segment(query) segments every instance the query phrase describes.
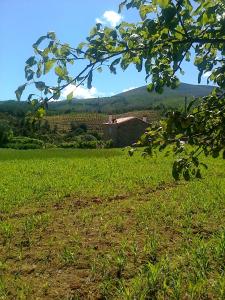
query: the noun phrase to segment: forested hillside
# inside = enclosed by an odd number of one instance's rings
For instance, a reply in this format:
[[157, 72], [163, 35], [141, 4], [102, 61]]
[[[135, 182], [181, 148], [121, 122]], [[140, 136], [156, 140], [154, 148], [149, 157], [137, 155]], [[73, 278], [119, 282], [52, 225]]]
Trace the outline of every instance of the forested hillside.
[[[67, 100], [61, 101], [50, 102], [48, 112], [50, 114], [54, 114], [76, 112], [90, 112], [110, 114], [116, 114], [128, 112], [136, 110], [155, 109], [160, 109], [172, 107], [182, 107], [184, 102], [184, 97], [187, 96], [189, 100], [193, 97], [205, 96], [211, 92], [213, 88], [212, 86], [196, 85], [181, 83], [179, 87], [174, 90], [167, 88], [166, 87], [163, 94], [158, 94], [154, 92], [150, 93], [147, 91], [146, 86], [141, 87], [109, 97], [105, 97], [89, 99], [74, 99], [69, 102]], [[18, 116], [22, 115], [31, 109], [31, 107], [28, 103], [23, 101], [19, 102], [10, 100], [12, 101], [0, 101], [0, 112], [6, 112]]]

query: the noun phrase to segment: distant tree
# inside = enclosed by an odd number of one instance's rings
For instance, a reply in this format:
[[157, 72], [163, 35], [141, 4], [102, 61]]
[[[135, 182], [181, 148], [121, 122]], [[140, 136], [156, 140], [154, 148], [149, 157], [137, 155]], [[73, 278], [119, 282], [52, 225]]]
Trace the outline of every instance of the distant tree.
[[87, 132], [87, 125], [85, 123], [81, 123], [79, 126], [79, 128], [83, 129], [84, 132]]
[[70, 123], [70, 127], [71, 131], [72, 131], [76, 130], [79, 126], [79, 124], [75, 121], [73, 121]]
[[[222, 152], [225, 159], [225, 25], [225, 4], [223, 0], [124, 0], [119, 7], [120, 12], [123, 8], [136, 9], [139, 13], [141, 20], [135, 24], [124, 22], [114, 28], [105, 27], [99, 23], [92, 29], [87, 41], [74, 48], [67, 44], [61, 43], [53, 32], [39, 38], [33, 46], [35, 54], [26, 61], [25, 71], [26, 83], [17, 89], [16, 93], [18, 100], [28, 84], [33, 83], [44, 97], [40, 96], [37, 102], [45, 107], [50, 99], [58, 99], [63, 89], [72, 83], [78, 86], [87, 81], [87, 86], [91, 89], [94, 70], [101, 72], [103, 68], [107, 68], [115, 75], [118, 65], [125, 71], [129, 65], [134, 64], [139, 73], [143, 68], [146, 73], [146, 81], [150, 82], [147, 87], [149, 91], [163, 92], [164, 87], [176, 88], [179, 84], [177, 73], [183, 74], [182, 63], [185, 61], [194, 63], [198, 70], [198, 82], [201, 82], [202, 75], [208, 75], [208, 80], [214, 83], [217, 87], [210, 95], [201, 99], [197, 105], [193, 106], [194, 102], [190, 102], [186, 112], [175, 111], [168, 114], [167, 118], [160, 126], [152, 127], [146, 135], [147, 148], [145, 152], [151, 155], [156, 148], [162, 150], [171, 144], [175, 145], [174, 152], [181, 157], [174, 162], [173, 169], [173, 175], [175, 179], [179, 179], [181, 173], [187, 181], [192, 176], [201, 177], [199, 156], [202, 153], [216, 157]], [[52, 68], [57, 76], [57, 85], [52, 87], [47, 85], [45, 81], [40, 81], [40, 77], [47, 74]], [[74, 78], [69, 75], [70, 65], [76, 64], [78, 69], [82, 60], [86, 60], [87, 64]], [[32, 94], [28, 97], [29, 102], [36, 101], [36, 96]], [[71, 100], [74, 94], [70, 93], [67, 98]], [[192, 149], [187, 147], [188, 144], [196, 146]]]
[[6, 144], [13, 136], [13, 132], [11, 128], [8, 124], [4, 122], [0, 122], [0, 146], [2, 146]]
[[43, 132], [48, 133], [50, 132], [50, 125], [48, 121], [49, 120], [44, 120], [43, 125], [42, 123], [41, 129]]
[[58, 131], [58, 127], [56, 123], [53, 128], [53, 133], [55, 133], [55, 135]]

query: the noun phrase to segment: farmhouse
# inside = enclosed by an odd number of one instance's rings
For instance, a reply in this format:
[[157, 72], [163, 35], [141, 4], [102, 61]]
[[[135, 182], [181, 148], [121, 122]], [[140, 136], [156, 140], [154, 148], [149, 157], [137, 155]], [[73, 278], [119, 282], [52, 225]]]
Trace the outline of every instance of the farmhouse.
[[103, 124], [103, 128], [104, 138], [106, 140], [112, 140], [115, 147], [120, 147], [129, 146], [136, 142], [137, 142], [140, 137], [145, 131], [149, 124], [147, 121], [146, 116], [142, 119], [135, 117], [127, 117], [115, 119], [112, 118], [112, 116], [109, 116], [109, 120], [108, 122]]

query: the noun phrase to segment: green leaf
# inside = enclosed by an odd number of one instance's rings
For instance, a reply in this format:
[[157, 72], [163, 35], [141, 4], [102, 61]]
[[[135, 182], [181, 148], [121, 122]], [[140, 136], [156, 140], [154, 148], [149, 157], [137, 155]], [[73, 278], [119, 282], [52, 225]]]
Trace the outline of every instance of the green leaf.
[[196, 179], [197, 178], [201, 179], [202, 177], [200, 169], [197, 169], [196, 175]]
[[177, 12], [176, 8], [174, 7], [176, 6], [169, 6], [165, 9], [163, 9], [162, 14], [165, 20], [166, 24], [168, 24], [168, 26], [172, 25], [174, 23], [171, 23], [171, 22], [176, 14]]
[[187, 107], [187, 112], [189, 112], [191, 108], [196, 101], [195, 97], [193, 100], [191, 100]]
[[41, 36], [33, 45], [34, 48], [37, 48], [41, 42], [47, 38], [47, 36]]
[[143, 20], [147, 19], [146, 18], [146, 15], [149, 13], [153, 12], [154, 10], [152, 6], [153, 5], [148, 4], [150, 5], [141, 5], [139, 10], [140, 16], [142, 19]]
[[125, 57], [124, 56], [120, 64], [120, 65], [122, 69], [122, 70], [126, 70], [130, 63], [128, 59]]
[[190, 181], [190, 177], [191, 179], [190, 174], [188, 169], [187, 169], [183, 172], [183, 176], [186, 181]]
[[111, 65], [115, 65], [114, 66], [118, 64], [119, 63], [121, 58], [117, 58], [117, 59], [113, 61]]
[[60, 98], [61, 94], [62, 93], [58, 90], [59, 91], [55, 91], [53, 95], [53, 99], [56, 100], [58, 100]]
[[159, 85], [161, 84], [156, 84], [155, 89], [156, 92], [160, 94], [162, 94], [164, 90], [163, 91], [163, 86]]
[[162, 9], [166, 9], [164, 8], [168, 7], [169, 3], [169, 0], [155, 0], [155, 1]]
[[116, 74], [116, 70], [115, 66], [119, 63], [121, 58], [118, 58], [112, 62], [109, 68], [110, 68], [110, 71], [115, 74]]
[[31, 104], [33, 107], [37, 105], [38, 104], [38, 100], [37, 99], [33, 99], [31, 102]]
[[35, 56], [31, 56], [26, 62], [26, 64], [30, 66], [30, 67], [36, 64], [37, 63], [35, 59]]
[[73, 91], [71, 92], [67, 95], [67, 100], [70, 101], [73, 99]]
[[198, 84], [202, 83], [201, 82], [201, 78], [203, 73], [203, 70], [201, 70], [198, 75]]
[[29, 94], [28, 99], [29, 102], [31, 99], [35, 94]]
[[56, 39], [56, 35], [55, 32], [48, 32], [47, 34], [47, 38], [54, 40]]
[[150, 83], [147, 87], [148, 92], [152, 92], [154, 89], [154, 84], [152, 83]]
[[123, 1], [123, 2], [119, 4], [119, 8], [118, 13], [120, 14], [124, 6], [126, 5], [127, 1], [128, 0]]
[[33, 79], [33, 77], [35, 73], [34, 71], [29, 69], [30, 70], [26, 70], [25, 72], [25, 76], [28, 82], [29, 81], [32, 79]]
[[24, 85], [19, 86], [17, 90], [15, 92], [17, 100], [20, 101], [21, 97], [22, 94], [26, 86], [26, 84], [22, 84]]
[[39, 60], [38, 64], [37, 73], [36, 71], [37, 78], [40, 78], [42, 74], [42, 64]]
[[44, 74], [46, 74], [50, 71], [53, 66], [55, 62], [55, 60], [53, 59], [51, 60], [47, 60], [49, 61], [45, 62], [44, 67]]
[[64, 78], [65, 75], [67, 75], [67, 73], [66, 69], [61, 68], [63, 67], [57, 66], [55, 69], [55, 71], [56, 75], [62, 78]]
[[208, 166], [204, 163], [201, 162], [200, 165], [204, 167], [206, 169], [208, 169]]
[[139, 72], [143, 71], [142, 70], [143, 64], [143, 60], [141, 59], [139, 59], [137, 63], [136, 61], [136, 68], [138, 71]]
[[178, 181], [180, 176], [179, 177], [179, 173], [177, 169], [177, 162], [175, 161], [172, 168], [172, 175], [175, 180]]
[[40, 118], [44, 117], [45, 113], [46, 115], [46, 110], [42, 107], [40, 107], [37, 112], [37, 117]]
[[79, 44], [77, 48], [78, 50], [82, 50], [82, 49], [86, 44], [87, 43], [83, 42]]
[[129, 156], [133, 156], [135, 151], [135, 149], [133, 148], [129, 149], [128, 152]]
[[43, 91], [46, 87], [45, 83], [41, 81], [37, 82], [35, 82], [35, 85], [38, 90]]
[[102, 71], [102, 67], [98, 67], [97, 70], [100, 74]]
[[206, 13], [203, 13], [202, 18], [202, 22], [204, 25], [208, 23], [209, 21], [209, 19]]

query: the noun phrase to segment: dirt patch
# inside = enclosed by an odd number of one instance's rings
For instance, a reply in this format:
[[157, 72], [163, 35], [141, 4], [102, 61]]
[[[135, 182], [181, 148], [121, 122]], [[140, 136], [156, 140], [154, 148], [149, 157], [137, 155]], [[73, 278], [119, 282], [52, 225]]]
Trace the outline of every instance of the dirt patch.
[[[63, 201], [37, 208], [30, 208], [22, 209], [8, 216], [8, 220], [14, 225], [14, 231], [11, 238], [0, 243], [1, 262], [0, 269], [3, 278], [7, 279], [5, 283], [5, 290], [7, 294], [7, 299], [17, 299], [21, 293], [25, 294], [24, 299], [108, 299], [115, 293], [118, 281], [122, 279], [128, 282], [140, 273], [140, 266], [144, 266], [149, 261], [153, 264], [157, 264], [163, 255], [173, 256], [181, 251], [185, 227], [182, 227], [183, 215], [177, 215], [178, 224], [174, 223], [174, 216], [173, 201], [167, 196], [178, 184], [169, 184], [150, 189], [136, 195], [119, 195], [106, 199], [97, 198], [83, 199], [66, 197]], [[199, 227], [192, 227], [197, 234], [199, 230], [203, 233], [203, 229]], [[203, 234], [211, 234], [205, 230]]]

